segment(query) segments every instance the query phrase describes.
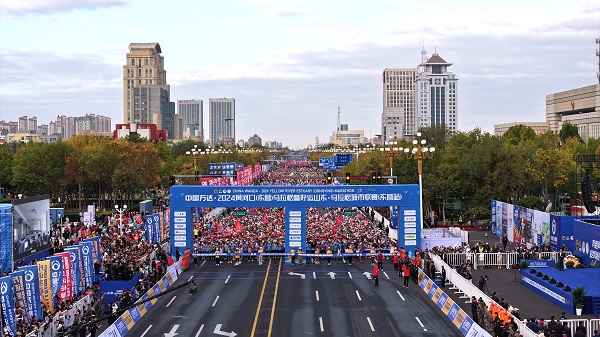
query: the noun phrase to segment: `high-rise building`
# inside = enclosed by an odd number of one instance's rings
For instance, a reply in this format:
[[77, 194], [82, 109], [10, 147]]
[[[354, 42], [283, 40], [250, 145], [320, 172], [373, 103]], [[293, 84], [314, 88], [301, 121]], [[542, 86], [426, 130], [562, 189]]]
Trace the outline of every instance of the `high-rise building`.
[[35, 117], [28, 118], [28, 116], [21, 116], [23, 117], [19, 117], [18, 124], [18, 131], [22, 133], [25, 132], [36, 134], [37, 132], [38, 127], [37, 122], [37, 117], [33, 116]]
[[383, 102], [382, 125], [382, 139], [386, 141], [394, 138], [398, 139], [415, 134], [415, 93], [414, 86], [416, 73], [415, 69], [409, 68], [386, 68], [383, 73]]
[[107, 133], [112, 131], [111, 123], [111, 119], [112, 118], [93, 114], [86, 114], [85, 116], [73, 117], [73, 122], [76, 136], [77, 135], [83, 132], [98, 132]]
[[457, 131], [458, 124], [457, 107], [457, 79], [454, 73], [448, 71], [448, 67], [452, 65], [444, 60], [436, 53], [432, 54], [431, 58], [427, 58], [424, 48], [421, 53], [422, 59], [416, 78], [416, 112], [417, 116], [416, 121], [416, 128], [445, 125], [447, 129], [453, 132]]
[[209, 121], [210, 141], [210, 145], [214, 147], [218, 144], [228, 144], [232, 145], [235, 144], [235, 98], [209, 98]]
[[170, 89], [169, 85], [149, 85], [144, 84], [132, 89], [133, 95], [132, 103], [134, 114], [141, 122], [135, 124], [156, 124], [158, 128], [167, 131], [168, 139], [177, 140], [181, 139], [182, 134], [180, 116], [175, 114], [175, 104], [170, 101]]
[[133, 106], [134, 96], [133, 89], [143, 85], [166, 85], [166, 72], [164, 68], [164, 58], [161, 54], [161, 49], [159, 43], [131, 43], [129, 46], [129, 53], [126, 54], [126, 62], [123, 68], [123, 93], [124, 123], [147, 123], [139, 113], [135, 111]]
[[203, 100], [177, 100], [177, 113], [181, 116], [182, 120], [183, 128], [183, 138], [197, 137], [201, 142], [204, 138], [203, 121]]

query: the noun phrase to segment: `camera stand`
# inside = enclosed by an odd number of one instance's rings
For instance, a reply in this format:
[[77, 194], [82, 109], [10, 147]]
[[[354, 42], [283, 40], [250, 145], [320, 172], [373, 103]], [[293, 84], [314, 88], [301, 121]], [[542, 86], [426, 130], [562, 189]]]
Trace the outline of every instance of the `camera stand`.
[[515, 284], [519, 285], [520, 283], [520, 282], [517, 277], [517, 273], [518, 269], [513, 269], [514, 271], [514, 278], [509, 284], [515, 283]]

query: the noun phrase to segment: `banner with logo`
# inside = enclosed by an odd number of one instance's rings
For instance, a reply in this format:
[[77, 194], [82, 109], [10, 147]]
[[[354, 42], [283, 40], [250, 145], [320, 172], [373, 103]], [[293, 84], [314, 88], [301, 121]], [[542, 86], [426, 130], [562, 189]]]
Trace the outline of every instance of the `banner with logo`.
[[24, 275], [25, 287], [25, 293], [30, 317], [36, 317], [36, 319], [42, 319], [42, 306], [40, 294], [40, 288], [38, 274], [38, 267], [34, 265], [30, 266], [20, 267], [19, 269], [23, 271]]
[[586, 220], [578, 220], [574, 221], [573, 232], [575, 239], [575, 247], [574, 254], [581, 258], [584, 265], [589, 266], [597, 267], [600, 263], [600, 226], [584, 222]]
[[79, 245], [81, 248], [82, 258], [84, 273], [85, 282], [86, 286], [92, 286], [94, 281], [93, 257], [93, 243], [88, 241], [84, 241]]
[[83, 278], [84, 272], [83, 265], [82, 263], [80, 247], [78, 246], [73, 246], [65, 248], [65, 252], [69, 252], [71, 260], [72, 282], [72, 287], [74, 296], [77, 296], [81, 293], [85, 292], [86, 288], [84, 277]]
[[15, 336], [16, 332], [16, 322], [14, 300], [12, 284], [12, 280], [11, 276], [0, 277], [0, 301], [2, 306], [2, 310], [7, 330], [8, 328], [9, 335]]
[[72, 270], [71, 254], [65, 251], [65, 252], [58, 253], [54, 254], [57, 256], [61, 256], [63, 260], [63, 281], [62, 285], [61, 292], [64, 292], [67, 299], [73, 299], [73, 274]]
[[12, 278], [13, 288], [13, 294], [15, 301], [16, 307], [23, 308], [23, 319], [28, 322], [30, 319], [26, 295], [25, 290], [25, 283], [24, 279], [25, 273], [21, 269], [10, 274]]
[[52, 298], [58, 295], [61, 301], [66, 299], [66, 292], [62, 291], [63, 279], [63, 261], [62, 256], [58, 256], [54, 255], [47, 258], [50, 262], [50, 274], [52, 294]]
[[85, 239], [83, 242], [88, 242], [92, 243], [92, 265], [95, 260], [97, 260], [100, 264], [102, 260], [102, 250], [100, 241], [100, 237], [96, 236]]
[[53, 303], [52, 287], [51, 276], [51, 260], [43, 260], [37, 262], [40, 298], [42, 302], [52, 313], [54, 312]]
[[13, 233], [12, 206], [11, 204], [0, 204], [0, 274], [11, 271], [13, 264], [13, 241], [12, 243]]
[[145, 227], [146, 231], [146, 238], [149, 244], [155, 243], [154, 238], [155, 240], [155, 233], [154, 235], [155, 227], [153, 221], [153, 215], [146, 215], [144, 218]]

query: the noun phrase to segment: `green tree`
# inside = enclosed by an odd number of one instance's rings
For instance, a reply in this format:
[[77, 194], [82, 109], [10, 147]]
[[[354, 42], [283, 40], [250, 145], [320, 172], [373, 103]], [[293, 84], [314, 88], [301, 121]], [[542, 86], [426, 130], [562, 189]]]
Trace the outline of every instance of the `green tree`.
[[502, 137], [507, 141], [513, 145], [517, 145], [522, 142], [531, 140], [536, 137], [535, 131], [530, 127], [520, 124], [509, 128]]
[[564, 122], [558, 135], [562, 143], [563, 142], [564, 143], [567, 139], [572, 138], [576, 138], [578, 141], [583, 142], [579, 134], [578, 128], [567, 120], [567, 121]]

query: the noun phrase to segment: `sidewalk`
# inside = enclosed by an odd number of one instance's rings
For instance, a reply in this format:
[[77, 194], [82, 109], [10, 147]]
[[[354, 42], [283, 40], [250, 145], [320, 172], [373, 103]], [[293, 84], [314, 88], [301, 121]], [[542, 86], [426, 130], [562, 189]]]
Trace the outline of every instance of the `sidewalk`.
[[[504, 297], [506, 302], [514, 307], [519, 309], [519, 313], [522, 319], [535, 317], [549, 320], [551, 316], [560, 317], [563, 309], [540, 296], [520, 284], [521, 277], [519, 270], [507, 269], [490, 268], [474, 270], [472, 274], [473, 282], [477, 285], [480, 276], [488, 275], [489, 279], [487, 282], [489, 293], [496, 291], [499, 298]], [[474, 246], [478, 242], [487, 242], [492, 246], [500, 241], [498, 237], [490, 233], [485, 238], [485, 232], [481, 231], [470, 231], [469, 236], [470, 246]], [[464, 310], [469, 314], [471, 313], [470, 304], [464, 304], [469, 299], [460, 299], [446, 287], [445, 290], [450, 297]], [[566, 315], [568, 319], [582, 318], [589, 319], [597, 318], [591, 315], [587, 315], [577, 316], [568, 312]], [[515, 244], [509, 243], [506, 249], [513, 249]]]

